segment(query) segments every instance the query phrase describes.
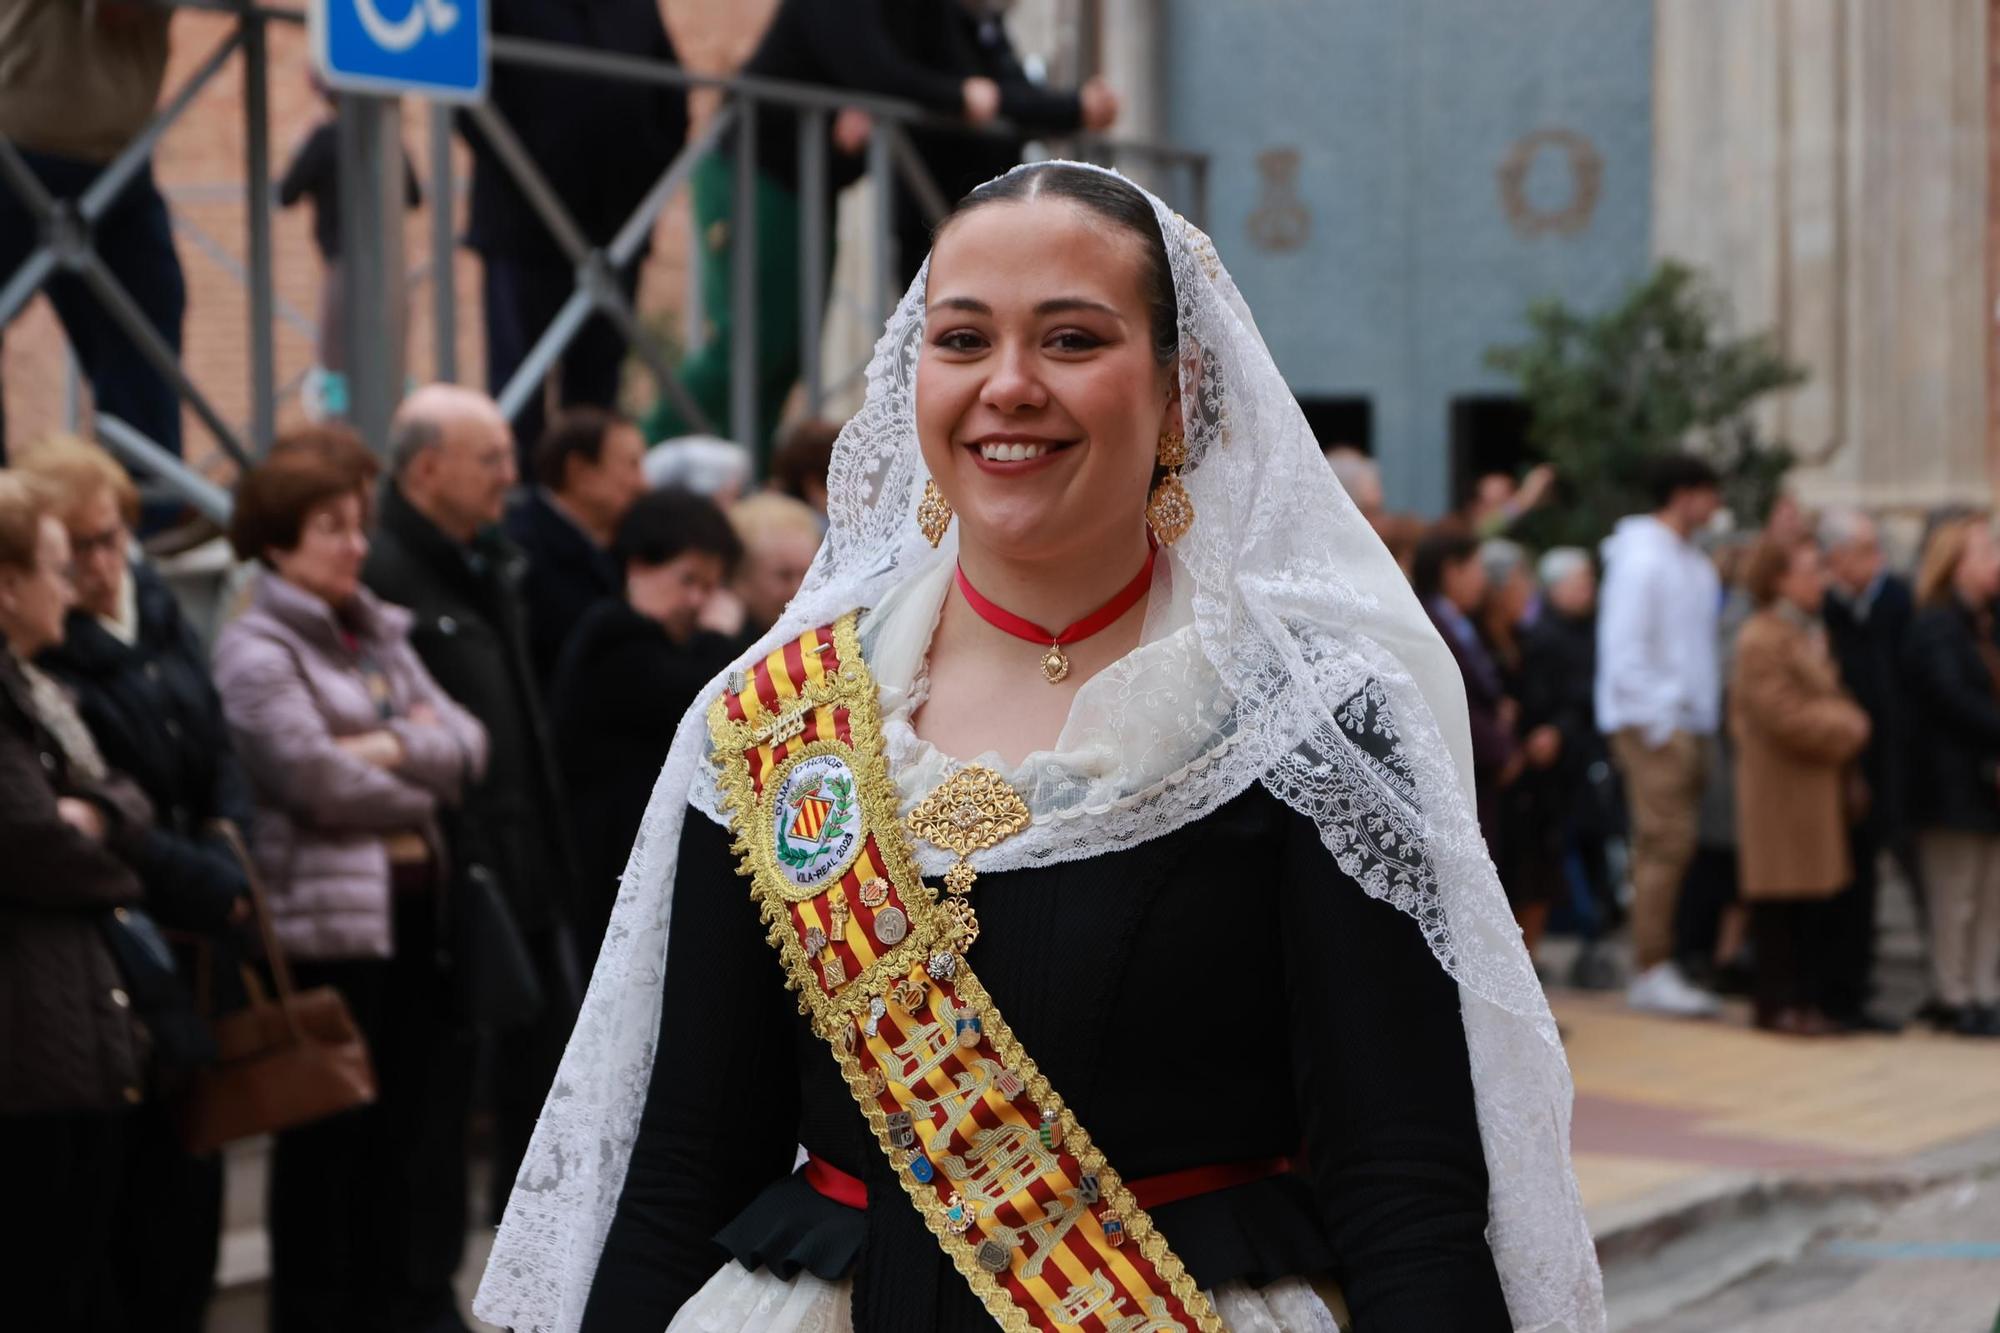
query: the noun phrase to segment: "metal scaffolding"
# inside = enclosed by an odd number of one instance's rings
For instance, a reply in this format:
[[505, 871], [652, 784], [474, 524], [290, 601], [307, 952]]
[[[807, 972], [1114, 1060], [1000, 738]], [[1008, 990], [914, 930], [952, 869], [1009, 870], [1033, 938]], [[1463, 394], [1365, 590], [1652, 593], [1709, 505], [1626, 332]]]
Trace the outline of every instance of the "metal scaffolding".
[[[269, 116], [268, 24], [304, 22], [303, 10], [231, 0], [155, 0], [173, 7], [229, 14], [235, 25], [77, 200], [53, 199], [12, 144], [0, 137], [0, 188], [13, 191], [40, 225], [41, 243], [0, 286], [0, 328], [6, 327], [52, 276], [75, 272], [235, 462], [245, 464], [272, 443], [279, 399], [274, 342], [279, 305], [274, 293]], [[979, 130], [898, 99], [766, 78], [705, 76], [663, 61], [495, 35], [490, 50], [495, 63], [722, 94], [721, 106], [677, 154], [608, 244], [592, 244], [500, 112], [487, 103], [463, 108], [576, 271], [571, 295], [497, 397], [510, 420], [520, 413], [586, 323], [600, 314], [616, 325], [659, 389], [686, 418], [714, 429], [677, 379], [667, 350], [640, 317], [617, 275], [637, 260], [665, 207], [699, 161], [736, 130], [732, 236], [754, 236], [758, 116], [797, 114], [801, 197], [818, 200], [828, 178], [827, 118], [845, 106], [868, 112], [874, 125], [866, 155], [866, 181], [874, 206], [872, 312], [880, 321], [893, 306], [895, 192], [907, 189], [933, 222], [948, 206], [908, 136], [912, 130], [1014, 135], [1004, 121]], [[94, 248], [93, 225], [146, 163], [158, 141], [232, 58], [242, 56], [246, 198], [245, 257], [239, 272], [249, 297], [250, 411], [247, 425], [235, 426], [218, 410]], [[392, 291], [409, 279], [402, 257], [402, 154], [398, 98], [343, 94], [339, 108], [349, 419], [374, 448], [384, 448], [389, 417], [400, 394], [401, 328]], [[428, 236], [435, 374], [456, 379], [458, 319], [453, 210], [458, 191], [451, 142], [453, 109], [428, 107], [430, 228]], [[757, 440], [757, 250], [742, 243], [732, 247], [729, 435], [743, 441]], [[829, 390], [820, 345], [832, 241], [821, 209], [803, 208], [799, 239], [802, 381], [810, 409], [817, 411]], [[1083, 136], [1076, 153], [1106, 162], [1138, 159], [1168, 176], [1185, 212], [1200, 225], [1206, 217], [1206, 155], [1169, 145]], [[206, 513], [217, 505], [215, 485], [123, 422], [100, 420], [99, 437], [133, 466]], [[204, 232], [195, 243], [218, 248]]]

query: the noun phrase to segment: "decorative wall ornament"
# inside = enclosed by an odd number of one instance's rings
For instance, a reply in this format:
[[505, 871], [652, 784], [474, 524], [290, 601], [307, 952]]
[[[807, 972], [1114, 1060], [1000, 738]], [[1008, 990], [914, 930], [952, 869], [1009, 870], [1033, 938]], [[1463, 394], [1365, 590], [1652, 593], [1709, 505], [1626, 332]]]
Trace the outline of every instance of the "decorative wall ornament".
[[[1497, 178], [1502, 207], [1511, 225], [1521, 235], [1529, 237], [1547, 234], [1570, 235], [1583, 231], [1591, 221], [1601, 193], [1604, 159], [1589, 139], [1580, 133], [1564, 127], [1537, 129], [1516, 141], [1498, 168]], [[1563, 155], [1571, 184], [1569, 199], [1559, 208], [1540, 207], [1527, 196], [1527, 177], [1544, 149]]]
[[1300, 249], [1310, 236], [1311, 212], [1296, 194], [1297, 177], [1301, 154], [1297, 148], [1268, 149], [1257, 156], [1256, 162], [1263, 179], [1264, 194], [1256, 209], [1248, 216], [1247, 229], [1252, 243], [1259, 249], [1272, 252], [1286, 252]]

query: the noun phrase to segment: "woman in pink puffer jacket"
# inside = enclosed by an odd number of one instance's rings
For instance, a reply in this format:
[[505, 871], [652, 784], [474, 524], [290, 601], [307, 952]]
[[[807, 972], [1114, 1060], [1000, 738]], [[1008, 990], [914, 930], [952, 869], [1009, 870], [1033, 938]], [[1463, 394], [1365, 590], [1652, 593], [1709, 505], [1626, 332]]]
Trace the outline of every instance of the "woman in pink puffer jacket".
[[273, 543], [296, 531], [295, 545], [238, 552], [263, 561], [248, 610], [224, 628], [215, 647], [215, 677], [232, 734], [253, 786], [257, 808], [251, 848], [269, 888], [280, 937], [291, 956], [308, 959], [388, 958], [393, 953], [392, 882], [420, 878], [404, 867], [438, 862], [437, 807], [456, 804], [465, 783], [483, 774], [487, 741], [481, 725], [438, 688], [408, 643], [409, 613], [375, 598], [358, 580], [367, 545], [362, 487], [316, 500], [316, 492], [341, 485], [343, 472], [328, 460], [294, 454], [249, 473], [241, 490], [231, 538]]
[[437, 815], [485, 770], [487, 739], [480, 724], [440, 690], [408, 643], [409, 613], [374, 598], [360, 583], [373, 459], [351, 434], [323, 429], [290, 436], [240, 482], [230, 537], [239, 554], [263, 563], [248, 611], [224, 628], [215, 649], [215, 684], [257, 802], [251, 846], [271, 892], [277, 927], [300, 986], [332, 986], [343, 994], [371, 1050], [380, 1091], [376, 1104], [278, 1134], [271, 1170], [272, 1326], [279, 1333], [358, 1328], [397, 1330], [456, 1326], [450, 1279], [465, 1232], [466, 1160], [464, 1137], [472, 1078], [472, 1038], [455, 1012], [450, 977], [449, 896]]

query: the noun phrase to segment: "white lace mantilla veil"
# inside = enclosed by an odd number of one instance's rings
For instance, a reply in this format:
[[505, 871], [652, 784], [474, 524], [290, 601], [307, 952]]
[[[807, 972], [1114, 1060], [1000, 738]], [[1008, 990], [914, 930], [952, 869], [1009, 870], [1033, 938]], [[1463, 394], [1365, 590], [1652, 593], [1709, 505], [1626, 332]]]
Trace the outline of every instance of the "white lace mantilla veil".
[[[1389, 554], [1340, 487], [1208, 237], [1149, 194], [1166, 241], [1179, 311], [1182, 391], [1191, 464], [1184, 477], [1198, 515], [1190, 533], [1164, 552], [1175, 585], [1191, 580], [1194, 635], [1223, 689], [1211, 755], [1109, 809], [1078, 819], [1045, 820], [973, 860], [982, 872], [1081, 858], [1137, 843], [1199, 819], [1258, 782], [1315, 823], [1338, 865], [1367, 891], [1415, 917], [1439, 962], [1458, 982], [1491, 1191], [1489, 1240], [1516, 1329], [1594, 1333], [1605, 1325], [1599, 1271], [1568, 1154], [1572, 1088], [1558, 1033], [1476, 823], [1464, 689], [1454, 662]], [[877, 603], [892, 589], [955, 558], [955, 538], [930, 549], [913, 519], [926, 473], [918, 444], [913, 396], [925, 314], [921, 271], [891, 317], [868, 366], [866, 402], [838, 436], [829, 479], [830, 530], [781, 623], [702, 693], [680, 724], [636, 841], [587, 999], [521, 1169], [474, 1306], [481, 1318], [522, 1331], [577, 1329], [638, 1131], [656, 1048], [678, 842], [691, 800], [714, 813], [704, 712], [727, 676], [807, 629]]]

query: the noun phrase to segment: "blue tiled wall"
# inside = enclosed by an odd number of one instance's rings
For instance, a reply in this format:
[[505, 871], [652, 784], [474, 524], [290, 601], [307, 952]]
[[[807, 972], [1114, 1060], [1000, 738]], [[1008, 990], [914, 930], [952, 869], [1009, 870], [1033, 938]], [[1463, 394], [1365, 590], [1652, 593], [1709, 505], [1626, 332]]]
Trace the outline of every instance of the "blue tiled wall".
[[[1170, 137], [1212, 153], [1209, 227], [1293, 387], [1301, 396], [1364, 395], [1373, 401], [1374, 441], [1393, 505], [1435, 513], [1449, 498], [1449, 402], [1458, 395], [1505, 392], [1508, 385], [1482, 366], [1484, 348], [1517, 335], [1526, 303], [1544, 294], [1599, 306], [1646, 270], [1649, 250], [1652, 26], [1650, 0], [1166, 0]], [[1586, 227], [1571, 234], [1524, 235], [1508, 218], [1498, 181], [1500, 167], [1523, 136], [1548, 128], [1570, 130], [1586, 138], [1602, 162], [1599, 195]], [[1295, 193], [1310, 215], [1308, 238], [1298, 250], [1272, 251], [1253, 244], [1253, 220], [1271, 198], [1258, 154], [1283, 147], [1300, 151]], [[1536, 153], [1523, 187], [1530, 204], [1557, 209], [1571, 196], [1571, 176], [1560, 149]]]

